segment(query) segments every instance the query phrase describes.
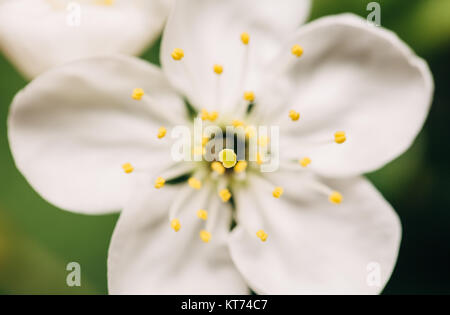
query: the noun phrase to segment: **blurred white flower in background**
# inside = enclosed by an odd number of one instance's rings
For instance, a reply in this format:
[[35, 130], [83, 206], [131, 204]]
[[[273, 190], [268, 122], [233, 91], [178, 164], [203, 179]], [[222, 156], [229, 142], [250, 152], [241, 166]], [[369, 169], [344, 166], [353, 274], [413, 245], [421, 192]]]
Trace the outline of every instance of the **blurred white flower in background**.
[[[393, 209], [362, 174], [378, 169], [404, 152], [416, 138], [427, 116], [433, 92], [433, 82], [428, 66], [390, 31], [368, 25], [364, 19], [347, 14], [322, 18], [298, 29], [308, 14], [309, 1], [237, 0], [178, 0], [165, 28], [161, 49], [162, 70], [136, 58], [121, 56], [103, 56], [82, 60], [56, 68], [38, 77], [15, 97], [10, 113], [8, 131], [11, 150], [18, 168], [36, 191], [49, 201], [64, 209], [87, 214], [98, 214], [123, 209], [110, 244], [108, 264], [109, 293], [224, 293], [231, 294], [248, 293], [248, 287], [261, 294], [378, 294], [387, 282], [396, 262], [401, 236], [401, 225]], [[219, 162], [181, 162], [175, 166], [171, 156], [170, 130], [181, 124], [191, 127], [183, 98], [188, 100], [206, 123], [221, 126], [280, 125], [280, 170], [272, 173], [259, 173], [259, 162], [241, 161], [227, 171]], [[379, 266], [380, 286], [367, 285], [367, 266], [373, 262]], [[171, 172], [192, 177], [175, 185]], [[237, 225], [230, 231], [233, 216]]]
[[118, 53], [130, 55], [137, 55], [144, 51], [159, 35], [169, 12], [172, 0], [76, 0], [0, 0], [0, 51], [4, 53], [18, 69], [22, 73], [29, 79], [34, 77], [46, 70], [76, 59], [108, 53]]

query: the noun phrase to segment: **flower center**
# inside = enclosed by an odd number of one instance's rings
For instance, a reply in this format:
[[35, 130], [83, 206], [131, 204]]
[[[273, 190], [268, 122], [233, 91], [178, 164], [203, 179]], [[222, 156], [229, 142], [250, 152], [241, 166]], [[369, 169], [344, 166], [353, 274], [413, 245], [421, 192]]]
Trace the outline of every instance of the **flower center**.
[[[210, 242], [218, 211], [223, 203], [230, 203], [234, 210], [233, 190], [239, 188], [237, 183], [245, 181], [249, 172], [265, 172], [264, 168], [274, 158], [279, 158], [278, 135], [268, 134], [267, 126], [261, 126], [257, 127], [248, 122], [258, 101], [255, 92], [250, 90], [243, 90], [241, 99], [233, 114], [237, 118], [221, 117], [218, 111], [210, 111], [206, 109], [198, 110], [186, 101], [187, 112], [194, 121], [194, 135], [197, 124], [205, 125], [205, 131], [201, 127], [199, 135], [186, 137], [190, 139], [188, 156], [191, 156], [188, 170], [182, 167], [178, 173], [162, 174], [155, 179], [154, 188], [161, 189], [167, 184], [174, 184], [188, 181], [172, 204], [169, 213], [170, 226], [176, 233], [183, 227], [179, 217], [186, 200], [192, 193], [192, 189], [197, 190], [199, 194], [204, 194], [204, 203], [200, 204], [196, 213], [198, 218], [204, 222], [205, 226], [199, 233], [200, 239], [206, 243]], [[316, 191], [327, 196], [331, 203], [338, 204], [342, 202], [342, 195], [336, 191], [319, 182], [313, 181], [309, 186]], [[240, 38], [245, 50], [242, 81], [245, 81], [245, 75], [248, 65], [248, 47], [250, 43], [250, 35], [244, 31]], [[324, 140], [322, 145], [341, 145], [347, 140], [345, 131], [336, 131], [334, 136]], [[217, 77], [217, 104], [220, 104], [220, 77], [227, 73], [222, 64], [214, 64], [211, 69]], [[190, 78], [190, 73], [184, 61], [185, 54], [182, 48], [174, 48], [171, 54], [173, 61], [181, 63]], [[133, 100], [148, 102], [150, 108], [154, 105], [141, 88], [137, 88], [132, 91], [131, 96]], [[301, 114], [292, 108], [286, 114], [286, 124], [296, 124], [300, 123]], [[273, 184], [272, 197], [278, 199], [283, 198], [284, 194], [290, 192], [287, 188]], [[307, 156], [299, 157], [294, 170], [308, 168], [313, 160]], [[168, 130], [164, 125], [155, 130], [155, 136], [161, 141], [165, 141]], [[292, 58], [300, 58], [303, 54], [303, 48], [297, 44], [291, 47]], [[259, 229], [254, 233], [263, 243], [268, 239], [268, 235], [263, 229]], [[124, 172], [129, 174], [135, 171], [134, 166], [126, 162], [123, 166]], [[160, 116], [165, 114], [158, 112]]]

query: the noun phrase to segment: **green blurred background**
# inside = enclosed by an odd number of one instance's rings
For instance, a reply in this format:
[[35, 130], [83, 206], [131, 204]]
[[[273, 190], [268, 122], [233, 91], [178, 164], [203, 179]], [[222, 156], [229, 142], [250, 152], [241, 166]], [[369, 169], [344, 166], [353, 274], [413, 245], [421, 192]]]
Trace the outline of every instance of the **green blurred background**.
[[[433, 105], [424, 129], [411, 149], [401, 157], [369, 177], [399, 213], [403, 226], [403, 239], [397, 265], [384, 293], [389, 294], [417, 294], [450, 293], [450, 167], [449, 163], [450, 109], [450, 65], [450, 0], [387, 0], [378, 2], [381, 6], [381, 25], [394, 31], [421, 56], [428, 61], [434, 77], [436, 88]], [[8, 146], [6, 123], [9, 105], [16, 92], [28, 83], [22, 78], [5, 58], [0, 53], [0, 293], [21, 294], [107, 294], [106, 260], [109, 241], [118, 215], [96, 216], [83, 216], [59, 210], [39, 197], [15, 168]], [[315, 0], [313, 7], [311, 19], [343, 12], [353, 12], [365, 17], [370, 13], [365, 8], [370, 1], [354, 0]], [[72, 261], [80, 262], [82, 269], [82, 287], [68, 287], [66, 283], [66, 264]], [[142, 56], [145, 60], [158, 64], [159, 41]]]

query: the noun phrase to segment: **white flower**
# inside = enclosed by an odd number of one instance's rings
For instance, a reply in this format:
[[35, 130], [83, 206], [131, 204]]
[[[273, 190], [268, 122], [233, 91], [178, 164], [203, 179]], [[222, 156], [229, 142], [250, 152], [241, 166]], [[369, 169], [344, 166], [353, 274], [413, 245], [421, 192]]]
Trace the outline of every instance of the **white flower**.
[[[428, 66], [391, 32], [367, 24], [363, 19], [347, 14], [322, 18], [296, 30], [298, 22], [305, 19], [310, 2], [294, 0], [275, 2], [271, 0], [182, 0], [177, 2], [166, 26], [161, 51], [163, 70], [131, 57], [110, 56], [83, 60], [57, 68], [39, 77], [15, 97], [9, 117], [9, 141], [17, 166], [37, 192], [50, 202], [64, 209], [89, 214], [99, 214], [123, 208], [111, 242], [108, 261], [109, 293], [247, 293], [247, 286], [258, 293], [280, 294], [379, 293], [388, 280], [395, 264], [401, 236], [400, 222], [392, 208], [361, 174], [377, 169], [401, 154], [409, 147], [420, 130], [428, 113], [433, 87]], [[259, 173], [258, 163], [250, 162], [224, 174], [221, 163], [183, 162], [172, 165], [170, 131], [179, 124], [191, 126], [182, 97], [186, 97], [210, 125], [280, 125], [280, 168], [277, 172]], [[170, 185], [170, 179], [194, 171], [191, 181]], [[379, 266], [380, 281], [368, 281], [368, 267]], [[230, 201], [234, 202], [236, 226], [229, 232], [233, 208]], [[250, 103], [255, 104], [249, 116], [246, 111]]]
[[4, 0], [0, 0], [0, 49], [26, 77], [32, 78], [52, 67], [81, 58], [108, 53], [118, 53], [136, 55], [142, 52], [160, 33], [169, 11], [171, 0]]

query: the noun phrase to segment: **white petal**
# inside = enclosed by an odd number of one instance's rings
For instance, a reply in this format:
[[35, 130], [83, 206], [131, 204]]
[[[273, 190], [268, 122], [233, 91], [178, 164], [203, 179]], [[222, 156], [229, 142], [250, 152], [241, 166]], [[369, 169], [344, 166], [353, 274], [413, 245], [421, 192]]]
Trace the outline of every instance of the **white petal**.
[[[8, 135], [13, 156], [17, 166], [35, 190], [50, 202], [66, 210], [88, 213], [98, 213], [120, 209], [126, 190], [126, 175], [121, 168], [123, 164], [129, 162], [137, 168], [145, 169], [171, 162], [169, 142], [170, 123], [155, 115], [162, 111], [170, 112], [174, 117], [183, 117], [183, 103], [172, 90], [159, 69], [149, 64], [133, 57], [110, 56], [87, 59], [56, 68], [40, 76], [23, 89], [14, 99], [11, 109], [8, 124]], [[143, 88], [155, 103], [149, 104], [144, 99], [136, 101], [131, 98], [132, 90], [137, 87]], [[157, 139], [158, 128], [165, 125], [168, 129], [168, 135], [162, 139]]]
[[[281, 117], [276, 123], [287, 129], [281, 132], [282, 153], [292, 158], [308, 156], [312, 159], [311, 168], [327, 176], [347, 176], [359, 174], [377, 169], [401, 154], [411, 145], [426, 119], [433, 94], [433, 84], [431, 74], [426, 63], [415, 55], [395, 34], [384, 29], [368, 25], [366, 21], [352, 15], [341, 15], [321, 19], [304, 27], [289, 41], [282, 54], [276, 60], [277, 66], [287, 67], [285, 74], [277, 78], [277, 83], [284, 82], [288, 86], [287, 91], [280, 92], [279, 88], [271, 93], [280, 99], [285, 95], [289, 96], [284, 101], [285, 107], [272, 108], [266, 112], [268, 118], [276, 116]], [[304, 55], [297, 60], [291, 53], [289, 48], [296, 43], [304, 47]], [[333, 142], [335, 131], [346, 131], [347, 141], [340, 145]], [[296, 109], [302, 116], [296, 123], [289, 120], [288, 113], [289, 109]]]
[[231, 210], [223, 206], [218, 213], [216, 228], [212, 230], [210, 243], [201, 242], [198, 232], [204, 228], [204, 223], [195, 215], [198, 209], [209, 209], [207, 200], [203, 192], [192, 193], [184, 203], [178, 218], [181, 224], [181, 228], [177, 233], [171, 229], [168, 215], [170, 203], [177, 202], [183, 190], [191, 187], [183, 187], [166, 185], [161, 189], [136, 192], [134, 197], [122, 212], [113, 235], [109, 251], [108, 264], [109, 294], [248, 294], [248, 288], [233, 265], [227, 247], [226, 240], [231, 219]]
[[[277, 42], [293, 31], [301, 22], [305, 20], [309, 11], [310, 0], [286, 0], [279, 2], [271, 0], [178, 0], [170, 16], [164, 32], [161, 53], [161, 61], [164, 69], [172, 83], [185, 93], [196, 106], [209, 109], [229, 108], [242, 99], [243, 89], [254, 89], [255, 80], [259, 79], [262, 64], [266, 63], [278, 50]], [[224, 69], [220, 79], [219, 88], [221, 92], [217, 93], [217, 76], [213, 71], [213, 64], [222, 64]], [[185, 57], [180, 61], [174, 61], [171, 56], [172, 50], [178, 48], [184, 49]], [[247, 31], [250, 35], [250, 46], [245, 46], [241, 43], [240, 34]], [[244, 67], [245, 48], [249, 49], [248, 66]], [[246, 80], [242, 80], [244, 71], [247, 75]]]
[[168, 13], [171, 1], [165, 0], [115, 0], [113, 5], [109, 6], [95, 4], [97, 0], [81, 3], [79, 8], [76, 1], [52, 0], [5, 0], [0, 5], [0, 48], [11, 60], [20, 71], [31, 78], [52, 67], [77, 59], [107, 53], [120, 53], [134, 55], [141, 53], [160, 33]]
[[[236, 202], [238, 210], [238, 227], [232, 233], [230, 241], [230, 249], [233, 260], [253, 290], [265, 294], [372, 294], [380, 292], [390, 277], [397, 257], [401, 235], [401, 227], [397, 216], [391, 207], [368, 181], [362, 178], [347, 179], [338, 181], [324, 181], [343, 194], [344, 198], [342, 203], [338, 205], [329, 203], [326, 197], [311, 190], [305, 178], [286, 175], [275, 179], [286, 190], [279, 200], [271, 196], [273, 187], [267, 181], [260, 178], [252, 178], [251, 186], [246, 190], [235, 192]], [[263, 229], [268, 235], [267, 241], [263, 243], [255, 235], [257, 229]]]

